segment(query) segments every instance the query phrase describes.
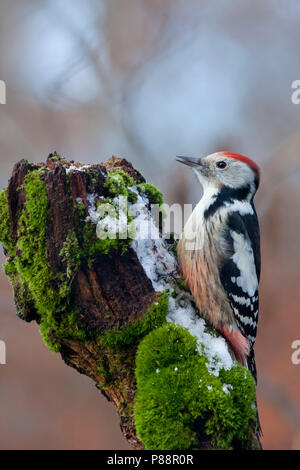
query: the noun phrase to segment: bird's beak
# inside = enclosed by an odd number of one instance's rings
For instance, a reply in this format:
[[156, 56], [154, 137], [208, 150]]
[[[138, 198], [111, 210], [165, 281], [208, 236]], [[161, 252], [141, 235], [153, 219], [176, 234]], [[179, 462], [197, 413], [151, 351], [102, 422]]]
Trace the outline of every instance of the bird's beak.
[[200, 158], [196, 158], [184, 156], [177, 156], [176, 159], [179, 162], [191, 167], [199, 167], [201, 164], [201, 160]]

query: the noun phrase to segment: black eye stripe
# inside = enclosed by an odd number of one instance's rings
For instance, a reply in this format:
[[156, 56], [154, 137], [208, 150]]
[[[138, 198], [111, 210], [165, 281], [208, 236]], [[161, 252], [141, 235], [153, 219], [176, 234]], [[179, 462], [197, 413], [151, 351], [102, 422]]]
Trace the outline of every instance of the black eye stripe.
[[221, 169], [227, 168], [226, 167], [227, 165], [225, 161], [220, 161], [216, 163], [216, 166]]

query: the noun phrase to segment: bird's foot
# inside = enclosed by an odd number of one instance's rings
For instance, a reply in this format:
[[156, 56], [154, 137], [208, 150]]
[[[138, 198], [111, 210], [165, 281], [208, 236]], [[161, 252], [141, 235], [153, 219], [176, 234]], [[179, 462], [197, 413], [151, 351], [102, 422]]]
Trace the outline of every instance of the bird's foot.
[[191, 304], [191, 303], [195, 304], [194, 299], [191, 293], [186, 291], [180, 291], [177, 296], [175, 300], [176, 306], [178, 308], [184, 308]]

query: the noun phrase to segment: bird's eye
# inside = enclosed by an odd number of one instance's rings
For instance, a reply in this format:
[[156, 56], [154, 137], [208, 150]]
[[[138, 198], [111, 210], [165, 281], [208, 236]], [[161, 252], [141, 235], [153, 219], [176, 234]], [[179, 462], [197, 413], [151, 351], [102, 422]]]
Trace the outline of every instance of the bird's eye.
[[221, 169], [227, 168], [226, 167], [227, 165], [225, 161], [218, 161], [216, 164], [217, 167]]

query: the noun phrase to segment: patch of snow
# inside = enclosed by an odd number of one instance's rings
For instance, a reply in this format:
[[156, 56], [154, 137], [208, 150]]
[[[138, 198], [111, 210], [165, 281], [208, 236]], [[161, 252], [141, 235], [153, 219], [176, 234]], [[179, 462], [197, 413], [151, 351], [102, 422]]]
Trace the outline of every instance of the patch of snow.
[[97, 194], [87, 193], [88, 207], [88, 211], [89, 215], [86, 217], [86, 221], [90, 221], [97, 225], [96, 230], [97, 236], [101, 239], [106, 238], [115, 239], [118, 234], [120, 239], [127, 239], [128, 222], [127, 211], [127, 200], [124, 196], [120, 195], [112, 199], [111, 203], [104, 203], [96, 207], [96, 200], [99, 196]]
[[217, 376], [222, 368], [228, 370], [232, 368], [234, 364], [229, 352], [227, 344], [223, 337], [215, 337], [205, 331], [206, 325], [204, 319], [198, 317], [192, 303], [183, 308], [176, 305], [176, 299], [169, 297], [169, 308], [166, 320], [171, 323], [174, 323], [186, 329], [190, 334], [196, 338], [197, 342], [197, 350], [200, 355], [204, 355], [208, 360], [206, 365], [210, 373]]
[[79, 167], [78, 167], [74, 165], [72, 165], [68, 168], [66, 168], [66, 172], [67, 174], [72, 170], [83, 171], [87, 168], [88, 168], [92, 165], [90, 165], [86, 164], [88, 165], [83, 165]]
[[222, 388], [224, 392], [224, 393], [229, 395], [230, 394], [230, 390], [233, 390], [233, 386], [230, 384], [223, 384]]
[[96, 207], [95, 201], [97, 197], [97, 194], [93, 193], [88, 193], [87, 195], [88, 207], [88, 211], [89, 215], [87, 216], [86, 221], [90, 221], [96, 224], [98, 221], [100, 217]]
[[149, 202], [147, 198], [138, 194], [137, 202], [130, 207], [130, 213], [133, 217], [136, 228], [136, 237], [131, 246], [135, 251], [140, 262], [143, 267], [146, 274], [151, 281], [155, 291], [163, 291], [169, 287], [166, 277], [177, 271], [177, 264], [175, 258], [169, 252], [165, 242], [160, 236], [159, 229], [155, 225], [147, 206]]
[[128, 229], [127, 204], [127, 200], [124, 196], [120, 195], [113, 199], [111, 204], [107, 203], [102, 204], [97, 208], [98, 218], [97, 226], [96, 231], [98, 238], [106, 238], [115, 239], [118, 235], [120, 239], [126, 239], [128, 235], [127, 233]]

